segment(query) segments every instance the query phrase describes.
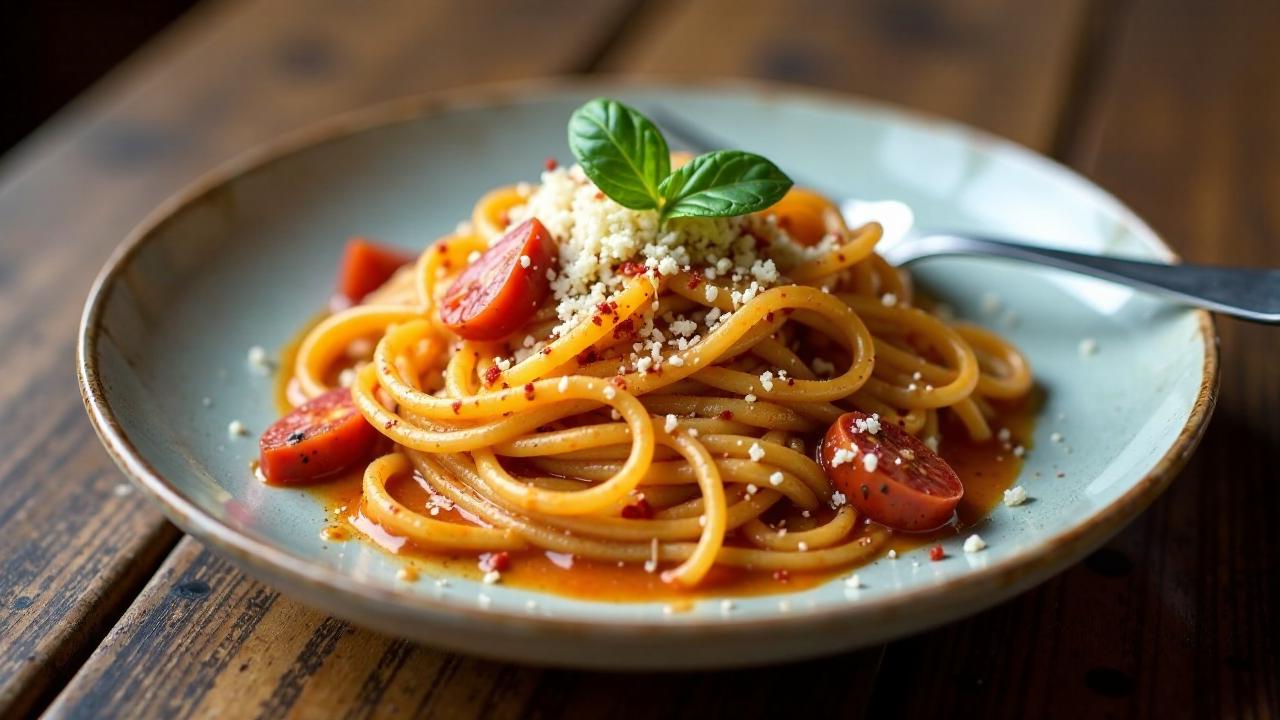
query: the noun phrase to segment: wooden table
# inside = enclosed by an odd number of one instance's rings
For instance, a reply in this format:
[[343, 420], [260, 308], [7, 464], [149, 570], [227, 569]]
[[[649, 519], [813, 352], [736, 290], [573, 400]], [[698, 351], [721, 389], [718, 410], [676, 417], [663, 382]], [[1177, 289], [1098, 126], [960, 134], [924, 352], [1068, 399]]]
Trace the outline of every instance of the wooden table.
[[77, 317], [92, 275], [123, 234], [164, 197], [228, 156], [319, 118], [407, 94], [516, 77], [582, 72], [759, 76], [869, 95], [972, 123], [1037, 149], [1099, 181], [1146, 217], [1188, 261], [1280, 266], [1280, 4], [1258, 0], [946, 0], [598, 2], [273, 0], [202, 4], [0, 161], [0, 644], [0, 716], [425, 716], [778, 715], [804, 701], [843, 715], [926, 717], [957, 712], [1002, 716], [1274, 717], [1279, 713], [1280, 545], [1274, 449], [1280, 448], [1280, 331], [1222, 321], [1222, 398], [1202, 447], [1170, 491], [1119, 537], [1063, 575], [986, 613], [928, 633], [848, 655], [784, 667], [736, 672], [641, 676], [542, 670], [469, 659], [374, 634], [317, 613], [250, 579], [168, 524], [127, 485], [93, 437], [71, 377]]

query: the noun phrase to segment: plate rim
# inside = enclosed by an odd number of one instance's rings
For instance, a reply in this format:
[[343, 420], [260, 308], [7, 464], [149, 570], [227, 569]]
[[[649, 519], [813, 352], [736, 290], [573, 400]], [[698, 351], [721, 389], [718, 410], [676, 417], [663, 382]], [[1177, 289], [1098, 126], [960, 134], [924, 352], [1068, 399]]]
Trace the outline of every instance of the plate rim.
[[[1125, 493], [1085, 521], [1054, 536], [1037, 548], [984, 568], [973, 569], [940, 582], [879, 598], [756, 618], [720, 614], [685, 623], [645, 619], [587, 619], [524, 613], [498, 607], [480, 608], [473, 600], [447, 595], [413, 594], [356, 580], [352, 576], [243, 533], [207, 513], [152, 466], [134, 446], [107, 400], [98, 366], [96, 349], [105, 305], [115, 281], [128, 269], [130, 260], [180, 211], [235, 179], [300, 151], [364, 132], [460, 109], [490, 107], [538, 98], [538, 93], [620, 89], [728, 90], [831, 105], [882, 116], [914, 126], [942, 127], [979, 146], [997, 146], [1044, 163], [1099, 196], [1157, 252], [1174, 261], [1178, 258], [1160, 235], [1119, 199], [1072, 168], [1020, 144], [954, 120], [843, 92], [754, 79], [610, 75], [535, 78], [484, 84], [413, 95], [334, 115], [263, 142], [198, 175], [146, 215], [110, 254], [92, 284], [81, 317], [76, 346], [77, 383], [89, 418], [102, 444], [120, 470], [182, 530], [215, 547], [270, 584], [313, 588], [418, 615], [431, 614], [441, 619], [511, 625], [534, 631], [590, 632], [599, 635], [659, 634], [668, 636], [792, 628], [886, 612], [938, 600], [956, 592], [981, 586], [992, 587], [992, 603], [1010, 594], [997, 589], [1026, 589], [1028, 577], [1040, 581], [1106, 540], [1135, 519], [1162, 492], [1185, 465], [1203, 436], [1216, 402], [1220, 370], [1215, 322], [1209, 311], [1193, 309], [1204, 346], [1203, 369], [1196, 400], [1172, 445], [1150, 470]], [[979, 610], [951, 613], [944, 621]]]

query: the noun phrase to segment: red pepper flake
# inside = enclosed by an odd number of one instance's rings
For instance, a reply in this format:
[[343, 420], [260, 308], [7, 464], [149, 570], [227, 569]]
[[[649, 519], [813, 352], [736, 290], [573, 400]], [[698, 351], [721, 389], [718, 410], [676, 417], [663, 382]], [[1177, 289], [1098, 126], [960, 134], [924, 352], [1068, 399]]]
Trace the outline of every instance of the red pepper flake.
[[789, 582], [790, 576], [789, 571], [785, 569], [778, 569], [772, 574], [773, 580], [783, 583]]
[[732, 420], [734, 413], [730, 410], [725, 410], [718, 414], [721, 420], [728, 421]]
[[929, 556], [930, 560], [935, 562], [943, 560], [946, 556], [943, 547], [940, 545], [934, 545], [929, 551]]
[[484, 372], [484, 380], [486, 385], [491, 385], [495, 383], [500, 376], [502, 371], [497, 365], [492, 365]]
[[603, 322], [600, 315], [592, 315], [592, 323], [598, 326], [601, 326]]
[[603, 192], [598, 190], [595, 194], [595, 200], [600, 201], [604, 200], [605, 196]]
[[480, 569], [485, 572], [495, 571], [500, 572], [504, 572], [510, 568], [511, 562], [510, 556], [507, 550], [495, 553], [485, 553], [480, 555], [478, 564]]
[[702, 273], [698, 270], [695, 270], [690, 274], [690, 278], [687, 286], [689, 290], [695, 290], [703, 281]]
[[602, 302], [597, 305], [597, 309], [601, 315], [608, 315], [613, 313], [614, 309], [609, 302]]
[[626, 276], [634, 276], [642, 274], [645, 272], [645, 267], [640, 263], [633, 261], [625, 261], [619, 265], [618, 272]]
[[455, 400], [451, 405], [452, 411], [453, 409], [454, 414], [459, 414], [462, 404], [462, 400]]
[[613, 335], [614, 339], [622, 338], [628, 335], [634, 334], [634, 324], [632, 318], [628, 318], [616, 324], [613, 329]]
[[775, 317], [773, 312], [771, 311], [770, 311], [766, 313], [766, 317], [765, 318], [767, 322], [773, 322], [773, 321]]
[[541, 352], [543, 353], [541, 354], [547, 355], [551, 354], [552, 350], [551, 346], [547, 346], [542, 348]]
[[524, 386], [524, 392], [526, 399], [530, 401], [534, 400], [535, 394], [535, 389], [532, 381]]
[[580, 365], [585, 365], [596, 362], [599, 358], [598, 350], [590, 346], [575, 357]]
[[627, 386], [626, 383], [625, 378], [620, 375], [615, 375], [610, 382], [619, 389], [625, 390]]
[[789, 386], [794, 386], [795, 384], [795, 379], [790, 377], [787, 380], [788, 387]]
[[622, 517], [626, 519], [652, 519], [654, 512], [652, 507], [645, 499], [641, 499], [636, 502], [629, 504], [623, 507], [621, 513]]
[[499, 215], [499, 224], [504, 227], [510, 224], [509, 214], [507, 210], [503, 210]]
[[553, 157], [547, 157], [544, 162], [544, 167], [547, 171], [551, 171], [555, 170], [558, 166], [558, 161]]
[[384, 428], [389, 430], [398, 425], [398, 420], [394, 419], [390, 419], [384, 423]]

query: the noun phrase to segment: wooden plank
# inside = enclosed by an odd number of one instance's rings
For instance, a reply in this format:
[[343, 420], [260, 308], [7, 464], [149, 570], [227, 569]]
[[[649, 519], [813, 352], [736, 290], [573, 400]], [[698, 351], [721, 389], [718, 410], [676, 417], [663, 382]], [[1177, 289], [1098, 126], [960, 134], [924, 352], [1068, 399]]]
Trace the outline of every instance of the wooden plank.
[[[1275, 329], [1220, 320], [1222, 377], [1216, 413], [1198, 453], [1168, 492], [1116, 539], [1070, 572], [999, 608], [939, 632], [891, 646], [872, 711], [891, 717], [933, 717], [961, 707], [976, 716], [1063, 717], [1277, 717], [1280, 713], [1280, 588], [1276, 581], [1280, 536], [1275, 520], [1277, 471], [1269, 452], [1280, 445], [1279, 335]], [[1102, 50], [1111, 57], [1086, 105], [1078, 142], [1064, 150], [1067, 160], [1133, 205], [1189, 261], [1280, 267], [1280, 135], [1280, 87], [1274, 76], [1280, 64], [1280, 5], [1242, 0], [1136, 0], [1121, 17], [1123, 23]]]
[[[588, 66], [629, 12], [631, 0], [614, 0], [582, 6], [569, 0], [533, 5], [515, 1], [460, 4], [403, 0], [372, 4], [309, 0], [204, 5], [0, 162], [0, 379], [0, 608], [0, 716], [11, 717], [43, 702], [90, 651], [179, 538], [156, 512], [131, 493], [92, 436], [70, 375], [75, 329], [84, 293], [106, 254], [146, 212], [210, 167], [271, 137], [330, 115], [407, 94], [484, 81], [580, 70]], [[575, 37], [575, 42], [526, 42], [529, 37]]]
[[[706, 714], [779, 715], [791, 710], [798, 687], [839, 717], [862, 714], [882, 655], [878, 648], [837, 658], [770, 670], [669, 676], [620, 676], [547, 671], [463, 659], [348, 627], [262, 589], [188, 538], [182, 544], [52, 708], [56, 715], [115, 705], [129, 714], [311, 714], [388, 714], [464, 716]], [[834, 5], [715, 2], [659, 4], [638, 15], [620, 47], [603, 55], [601, 67], [613, 71], [754, 75], [879, 93], [882, 97], [970, 120], [1044, 148], [1056, 134], [1053, 119], [1071, 81], [1074, 34], [1081, 25], [1079, 3], [1039, 3], [1029, 12], [1023, 2], [927, 3], [904, 15], [896, 3], [864, 2], [851, 15]], [[1004, 84], [996, 108], [971, 96], [993, 90], [995, 81]], [[705, 37], [721, 36], [724, 22], [730, 22], [734, 43], [706, 43]], [[210, 589], [198, 602], [186, 598], [199, 583]], [[1039, 42], [1027, 42], [1027, 32], [1036, 32]]]
[[978, 0], [911, 2], [888, 0], [776, 2], [772, 0], [711, 0], [693, 3], [666, 0], [661, 12], [651, 12], [638, 19], [639, 29], [623, 37], [618, 50], [605, 58], [604, 69], [676, 75], [695, 74], [758, 77], [848, 91], [957, 119], [992, 131], [1039, 150], [1048, 150], [1071, 82], [1076, 48], [1085, 17], [1084, 0]]

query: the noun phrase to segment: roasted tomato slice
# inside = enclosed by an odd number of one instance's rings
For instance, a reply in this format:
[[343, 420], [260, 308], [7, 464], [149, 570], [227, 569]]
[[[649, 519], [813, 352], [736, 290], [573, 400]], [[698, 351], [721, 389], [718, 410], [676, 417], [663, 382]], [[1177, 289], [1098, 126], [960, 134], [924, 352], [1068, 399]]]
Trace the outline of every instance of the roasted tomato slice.
[[828, 213], [839, 213], [838, 208], [827, 198], [813, 191], [793, 186], [780, 200], [761, 214], [776, 216], [778, 224], [795, 242], [802, 245], [811, 246], [818, 244], [829, 231], [826, 218]]
[[365, 296], [385, 283], [398, 269], [414, 260], [412, 255], [395, 249], [373, 243], [358, 237], [348, 241], [340, 267], [338, 282], [338, 293], [351, 304], [359, 303]]
[[355, 466], [369, 459], [379, 434], [356, 409], [350, 390], [341, 387], [314, 398], [280, 419], [263, 433], [260, 439], [260, 467], [266, 479], [271, 483], [290, 484], [320, 480]]
[[895, 425], [880, 424], [874, 416], [855, 411], [840, 416], [825, 434], [820, 453], [823, 468], [835, 488], [844, 494], [856, 509], [874, 521], [894, 529], [911, 532], [921, 532], [938, 528], [950, 520], [964, 492], [963, 485], [955, 472], [945, 461], [922, 442]]
[[447, 290], [440, 306], [441, 320], [462, 338], [484, 341], [502, 339], [524, 325], [551, 292], [547, 271], [552, 268], [556, 258], [554, 241], [544, 226], [535, 217], [511, 229], [462, 273]]

